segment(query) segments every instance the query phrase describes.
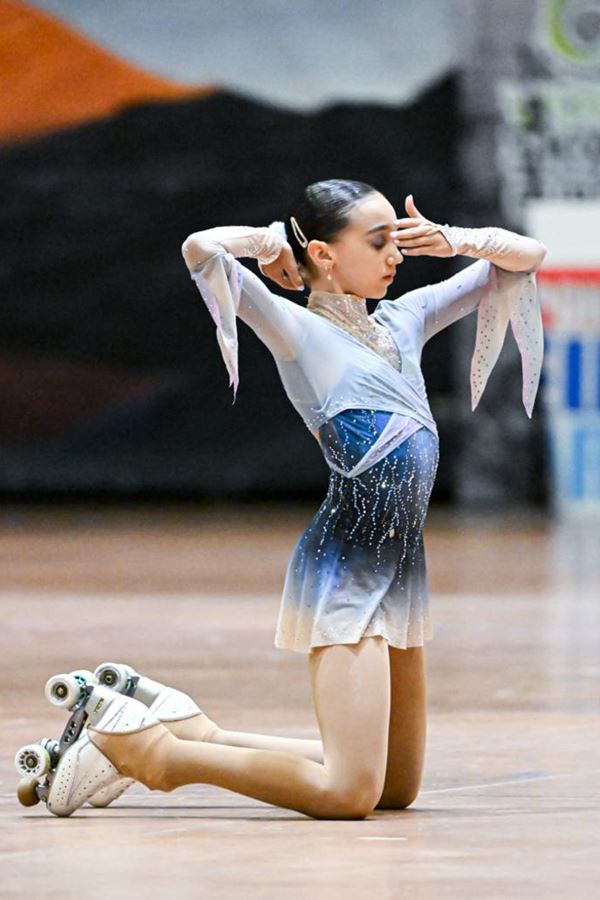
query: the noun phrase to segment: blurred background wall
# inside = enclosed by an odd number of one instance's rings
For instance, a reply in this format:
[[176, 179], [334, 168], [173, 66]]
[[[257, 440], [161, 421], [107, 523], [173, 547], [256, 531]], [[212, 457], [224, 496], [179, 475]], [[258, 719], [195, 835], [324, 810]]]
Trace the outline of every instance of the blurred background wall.
[[[245, 326], [240, 327], [240, 389], [234, 406], [210, 319], [182, 261], [179, 247], [189, 232], [218, 224], [264, 224], [285, 214], [289, 202], [307, 182], [330, 177], [360, 178], [384, 191], [401, 214], [407, 192], [432, 220], [475, 226], [491, 224], [524, 229], [527, 199], [551, 194], [554, 188], [522, 179], [523, 134], [542, 137], [543, 126], [526, 124], [502, 105], [502, 90], [513, 84], [593, 81], [600, 31], [599, 3], [537, 0], [380, 0], [323, 4], [319, 2], [156, 0], [0, 0], [0, 218], [3, 236], [0, 264], [0, 491], [9, 496], [85, 495], [266, 496], [287, 498], [322, 494], [329, 474], [316, 443], [286, 399], [269, 352]], [[434, 500], [465, 506], [547, 502], [548, 470], [543, 403], [529, 422], [520, 403], [520, 361], [511, 337], [476, 414], [470, 412], [468, 374], [475, 324], [470, 317], [429, 342], [422, 359], [432, 407], [440, 428], [442, 457]], [[449, 276], [466, 260], [407, 259], [388, 296]], [[592, 174], [575, 196], [595, 196]], [[577, 45], [578, 58], [570, 60], [565, 35]]]

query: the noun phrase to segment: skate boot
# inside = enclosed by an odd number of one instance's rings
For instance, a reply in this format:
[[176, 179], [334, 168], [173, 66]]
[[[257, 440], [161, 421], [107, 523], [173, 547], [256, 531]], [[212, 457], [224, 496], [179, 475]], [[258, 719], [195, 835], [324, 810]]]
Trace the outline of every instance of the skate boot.
[[188, 695], [176, 689], [172, 688], [139, 674], [131, 667], [124, 664], [104, 663], [96, 668], [94, 675], [100, 684], [104, 685], [121, 694], [133, 697], [146, 705], [159, 720], [166, 725], [170, 722], [176, 722], [200, 714], [202, 711]]
[[[189, 696], [182, 692], [164, 685], [137, 673], [133, 668], [124, 664], [104, 663], [96, 668], [94, 675], [100, 683], [123, 695], [134, 698], [147, 706], [149, 712], [168, 728], [170, 723], [178, 722], [202, 713], [197, 705]], [[93, 795], [89, 800], [90, 804], [98, 808], [106, 807], [125, 792], [135, 781], [129, 778], [122, 778]]]
[[[15, 760], [18, 771], [29, 773], [29, 779], [20, 783], [17, 792], [20, 801], [27, 806], [33, 805], [41, 800], [45, 801], [49, 811], [56, 816], [68, 816], [101, 790], [110, 788], [123, 778], [111, 762], [90, 740], [85, 726], [91, 726], [101, 733], [127, 733], [144, 730], [158, 724], [145, 705], [134, 699], [125, 697], [98, 683], [94, 675], [87, 681], [67, 674], [50, 678], [46, 686], [46, 696], [55, 705], [72, 709], [72, 714], [57, 748], [55, 742], [20, 749]], [[44, 781], [39, 780], [39, 775], [46, 775]]]
[[77, 670], [68, 674], [51, 677], [46, 684], [45, 696], [54, 705], [73, 711], [59, 741], [44, 737], [37, 743], [25, 745], [18, 750], [14, 760], [17, 773], [22, 776], [17, 788], [17, 796], [23, 806], [34, 806], [41, 800], [46, 801], [50, 784], [61, 756], [80, 737], [85, 719], [85, 713], [81, 706], [87, 695], [87, 686], [97, 684], [98, 680], [93, 672], [86, 670]]

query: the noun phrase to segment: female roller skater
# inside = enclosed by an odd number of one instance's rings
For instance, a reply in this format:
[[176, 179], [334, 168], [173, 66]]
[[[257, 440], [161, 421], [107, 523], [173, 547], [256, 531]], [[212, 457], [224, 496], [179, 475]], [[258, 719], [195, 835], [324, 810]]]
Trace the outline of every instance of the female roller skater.
[[[251, 327], [272, 353], [287, 395], [318, 442], [331, 472], [327, 496], [294, 548], [287, 571], [275, 637], [276, 647], [306, 653], [321, 741], [224, 731], [195, 706], [169, 720], [139, 701], [97, 686], [87, 703], [88, 728], [60, 760], [50, 788], [49, 809], [66, 816], [100, 790], [109, 790], [126, 776], [165, 792], [190, 783], [208, 783], [317, 818], [365, 818], [374, 809], [403, 809], [415, 799], [421, 781], [426, 731], [426, 698], [423, 645], [431, 636], [422, 530], [437, 466], [438, 440], [420, 368], [421, 348], [430, 337], [471, 311], [478, 310], [477, 339], [471, 367], [472, 402], [475, 407], [498, 355], [509, 320], [523, 359], [523, 401], [530, 416], [540, 375], [542, 347], [541, 321], [533, 274], [546, 253], [539, 241], [500, 228], [466, 229], [433, 223], [418, 211], [411, 195], [406, 200], [406, 216], [399, 219], [391, 203], [376, 189], [359, 181], [331, 180], [311, 184], [292, 207], [286, 221], [266, 227], [221, 227], [193, 233], [183, 243], [183, 257], [217, 326], [217, 340], [235, 392], [238, 385], [236, 317]], [[425, 255], [445, 257], [461, 254], [477, 260], [452, 277], [384, 302], [369, 316], [365, 298], [383, 299], [403, 257]], [[274, 293], [237, 258], [256, 257], [263, 274], [282, 288], [310, 289], [306, 307]]]

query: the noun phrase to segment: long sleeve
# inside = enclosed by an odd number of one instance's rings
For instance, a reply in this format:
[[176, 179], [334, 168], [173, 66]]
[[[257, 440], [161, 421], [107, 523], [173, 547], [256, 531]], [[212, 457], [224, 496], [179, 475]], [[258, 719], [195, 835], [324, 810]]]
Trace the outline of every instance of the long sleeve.
[[268, 264], [274, 261], [280, 254], [285, 242], [279, 230], [274, 227], [281, 223], [274, 223], [267, 227], [241, 226], [220, 226], [191, 234], [182, 244], [182, 253], [190, 272], [217, 252], [224, 250], [236, 257], [249, 257], [258, 259], [261, 264]]
[[231, 254], [220, 248], [214, 254], [198, 264], [190, 274], [197, 286], [217, 328], [217, 340], [234, 390], [234, 403], [239, 382], [237, 326], [236, 316], [245, 322], [267, 346], [276, 359], [289, 360], [296, 358], [303, 335], [302, 325], [294, 311], [294, 303], [271, 292], [256, 275], [236, 260]]
[[477, 308], [477, 333], [470, 374], [471, 383], [472, 409], [476, 408], [502, 348], [509, 321], [520, 353], [522, 366], [522, 397], [527, 416], [531, 416], [540, 378], [543, 356], [543, 333], [541, 312], [537, 295], [535, 276], [533, 272], [507, 271], [485, 260], [481, 260], [443, 282], [431, 286], [424, 317], [424, 341], [448, 325]]
[[499, 227], [468, 228], [446, 225], [433, 226], [443, 234], [450, 245], [454, 255], [463, 255], [478, 259], [487, 259], [503, 270], [514, 272], [534, 272], [541, 264], [547, 252], [545, 245], [536, 239]]
[[478, 309], [476, 342], [471, 362], [471, 387], [472, 409], [476, 408], [502, 347], [509, 321], [521, 355], [523, 382], [522, 398], [527, 414], [531, 417], [540, 377], [543, 354], [543, 335], [541, 313], [537, 293], [534, 272], [507, 271], [482, 258], [448, 279], [407, 293], [396, 301], [410, 315], [415, 328], [420, 325], [422, 345], [444, 328], [473, 311]]
[[478, 308], [486, 293], [495, 286], [496, 276], [495, 267], [488, 261], [480, 260], [445, 280], [407, 294], [403, 299], [408, 300], [414, 295], [418, 295], [418, 300], [423, 312], [423, 344], [440, 331]]

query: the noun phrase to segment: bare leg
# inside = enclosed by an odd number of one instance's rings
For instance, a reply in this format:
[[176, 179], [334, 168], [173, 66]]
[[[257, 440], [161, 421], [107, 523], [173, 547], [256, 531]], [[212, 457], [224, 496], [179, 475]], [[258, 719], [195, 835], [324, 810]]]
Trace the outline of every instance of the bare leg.
[[264, 749], [278, 752], [291, 753], [319, 763], [323, 763], [323, 750], [321, 740], [311, 739], [305, 739], [232, 731], [219, 729], [217, 734], [210, 740], [214, 743], [222, 745], [260, 749]]
[[221, 728], [205, 714], [202, 713], [191, 718], [175, 722], [165, 723], [172, 734], [181, 739], [186, 740], [204, 741], [225, 746], [242, 747], [256, 749], [262, 749], [295, 754], [322, 764], [323, 760], [322, 744], [321, 740], [293, 738], [282, 736], [226, 730]]
[[[391, 681], [391, 703], [387, 769], [383, 794], [377, 809], [401, 809], [411, 803], [417, 795], [421, 781], [425, 753], [427, 698], [425, 675], [424, 647], [413, 647], [403, 650], [389, 646]], [[238, 731], [227, 731], [203, 715], [177, 724], [178, 730], [169, 726], [170, 730], [179, 737], [189, 740], [204, 740], [231, 747], [252, 747], [258, 750], [277, 750], [283, 753], [293, 753], [316, 762], [323, 762], [323, 741]]]
[[130, 735], [107, 735], [88, 729], [90, 737], [123, 774], [133, 777], [154, 789], [170, 790], [189, 783], [208, 783], [317, 818], [363, 818], [373, 810], [382, 793], [385, 778], [390, 717], [390, 666], [387, 642], [381, 637], [368, 637], [353, 645], [337, 645], [315, 648], [309, 655], [313, 699], [323, 742], [324, 760], [322, 764], [287, 752], [216, 745], [208, 742], [181, 741], [160, 724]]
[[413, 647], [405, 650], [389, 647], [391, 679], [391, 707], [387, 766], [384, 789], [377, 808], [384, 809], [398, 809], [406, 807], [416, 798], [421, 782], [425, 750], [426, 732], [426, 685], [423, 647]]
[[[426, 732], [426, 690], [423, 647], [403, 649], [389, 647], [391, 678], [391, 705], [387, 768], [384, 791], [377, 808], [405, 808], [416, 798], [421, 781], [424, 759]], [[270, 750], [295, 754], [319, 762], [323, 762], [322, 741], [225, 730], [203, 714], [168, 727], [180, 739], [203, 740], [222, 745]]]

